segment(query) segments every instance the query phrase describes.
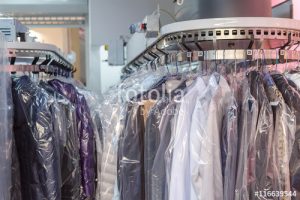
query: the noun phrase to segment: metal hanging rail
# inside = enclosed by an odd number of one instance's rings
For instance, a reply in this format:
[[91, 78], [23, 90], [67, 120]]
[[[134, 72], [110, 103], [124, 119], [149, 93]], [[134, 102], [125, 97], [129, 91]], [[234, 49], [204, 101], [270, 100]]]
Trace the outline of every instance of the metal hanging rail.
[[33, 42], [9, 42], [6, 44], [8, 51], [8, 55], [10, 63], [10, 69], [15, 69], [28, 67], [28, 69], [32, 69], [30, 68], [45, 70], [45, 66], [51, 71], [64, 74], [69, 73], [73, 73], [74, 69], [73, 65], [67, 60], [65, 58], [56, 46], [48, 44]]
[[174, 53], [187, 52], [203, 52], [203, 55], [207, 55], [206, 58], [211, 60], [218, 59], [233, 59], [236, 55], [240, 60], [249, 57], [248, 53], [253, 52], [251, 57], [255, 59], [259, 52], [264, 51], [265, 59], [273, 60], [284, 59], [288, 61], [292, 61], [299, 60], [299, 56], [296, 50], [300, 43], [300, 21], [296, 20], [275, 18], [264, 18], [259, 17], [255, 18], [231, 18], [209, 19], [194, 20], [183, 22], [179, 22], [168, 25], [162, 28], [160, 38], [157, 40], [134, 59], [127, 64], [123, 70], [123, 74], [129, 74], [135, 71], [142, 65], [148, 62], [152, 62], [158, 59], [169, 56]]

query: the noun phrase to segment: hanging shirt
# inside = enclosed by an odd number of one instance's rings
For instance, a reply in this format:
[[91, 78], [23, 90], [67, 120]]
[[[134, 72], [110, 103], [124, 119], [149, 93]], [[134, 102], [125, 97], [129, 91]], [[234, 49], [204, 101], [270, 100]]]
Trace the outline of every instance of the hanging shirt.
[[[227, 81], [222, 77], [217, 77], [220, 75], [213, 74], [209, 81], [209, 85], [206, 91], [200, 95], [202, 96], [197, 103], [193, 115], [193, 119], [190, 133], [190, 137], [191, 170], [193, 190], [191, 198], [193, 199], [206, 200], [214, 200], [223, 199], [223, 180], [222, 176], [220, 140], [221, 132], [222, 120], [232, 94]], [[195, 196], [192, 196], [194, 192]]]
[[160, 100], [151, 108], [151, 109], [148, 114], [148, 117], [146, 121], [144, 144], [145, 148], [144, 149], [144, 156], [145, 186], [145, 190], [146, 200], [150, 200], [152, 195], [154, 195], [151, 190], [152, 186], [151, 176], [153, 175], [152, 169], [154, 161], [160, 142], [161, 133], [159, 129], [159, 124], [160, 124], [163, 111], [168, 104], [169, 103], [168, 98], [164, 98]]
[[[294, 114], [291, 112], [283, 100], [283, 98], [277, 88], [273, 86], [273, 87], [269, 86], [267, 90], [268, 92], [268, 96], [273, 104], [274, 113], [275, 117], [274, 142], [272, 147], [273, 162], [272, 164], [274, 169], [277, 173], [275, 177], [278, 177], [274, 181], [276, 182], [278, 187], [275, 191], [291, 191], [290, 184], [290, 176], [289, 165], [290, 157], [292, 152], [292, 148], [294, 141], [294, 136], [296, 123]], [[291, 199], [291, 197], [287, 196], [283, 199]]]
[[212, 75], [207, 86], [204, 91], [201, 92], [200, 96], [197, 97], [196, 104], [193, 112], [190, 133], [189, 132], [190, 138], [190, 165], [191, 181], [192, 185], [191, 190], [191, 199], [201, 199], [201, 187], [199, 177], [199, 166], [204, 164], [208, 162], [207, 160], [200, 155], [202, 149], [205, 142], [210, 142], [212, 141], [207, 141], [208, 133], [206, 133], [208, 112], [209, 105], [213, 96], [218, 88], [218, 84], [215, 76]]
[[191, 184], [189, 167], [189, 136], [193, 111], [195, 107], [196, 100], [199, 95], [205, 88], [205, 83], [200, 77], [196, 80], [196, 84], [192, 86], [185, 96], [181, 99], [181, 103], [180, 108], [177, 119], [177, 122], [174, 135], [174, 142], [172, 148], [173, 148], [172, 163], [172, 167], [170, 176], [169, 195], [169, 200], [183, 200], [190, 199]]
[[242, 102], [240, 114], [239, 119], [239, 125], [238, 130], [239, 128], [238, 151], [238, 157], [237, 170], [235, 192], [235, 200], [249, 200], [248, 181], [249, 176], [248, 173], [248, 163], [249, 147], [251, 138], [255, 135], [257, 120], [258, 120], [258, 104], [256, 100], [251, 94], [249, 85], [247, 79], [245, 79], [242, 84]]
[[237, 162], [238, 140], [238, 106], [236, 101], [233, 96], [226, 111], [223, 121], [222, 133], [221, 137], [222, 137], [221, 147], [222, 163], [222, 168], [224, 192], [224, 200], [230, 200], [234, 199], [235, 193], [236, 170]]
[[[258, 116], [257, 127], [254, 135], [250, 139], [249, 151], [248, 166], [249, 199], [257, 198], [256, 192], [263, 191], [278, 191], [276, 190], [271, 190], [273, 183], [271, 180], [274, 178], [270, 176], [270, 169], [271, 150], [273, 139], [273, 128], [274, 124], [273, 119], [273, 112], [264, 87], [261, 73], [255, 71], [251, 71], [248, 75], [251, 86], [251, 93], [256, 99], [258, 103], [258, 107], [259, 111]], [[266, 81], [268, 81], [268, 76], [266, 76]]]
[[[280, 85], [276, 85], [281, 92], [284, 98], [285, 99], [289, 98], [290, 95], [292, 95], [293, 102], [286, 102], [288, 105], [293, 111], [296, 117], [296, 123], [295, 144], [294, 142], [290, 163], [290, 169], [291, 177], [292, 189], [297, 192], [297, 197], [299, 197], [300, 195], [300, 111], [298, 106], [298, 102], [300, 102], [299, 94], [300, 90], [299, 91], [300, 85], [300, 75], [299, 73], [288, 75], [289, 79], [290, 78], [287, 85], [287, 80], [282, 77], [277, 76], [278, 80], [279, 82], [280, 80]], [[298, 93], [284, 92], [288, 90], [289, 91], [295, 91]], [[289, 87], [293, 86], [293, 90]]]
[[[281, 106], [277, 109], [279, 113], [278, 114], [286, 124], [278, 121], [278, 126], [286, 126], [282, 131], [280, 128], [275, 129], [281, 131], [278, 133], [283, 133], [289, 135], [284, 135], [284, 137], [287, 141], [288, 149], [285, 150], [292, 151], [290, 156], [289, 153], [288, 154], [290, 162], [289, 165], [292, 188], [298, 192], [300, 191], [300, 184], [299, 180], [300, 174], [300, 159], [299, 155], [300, 149], [300, 112], [299, 101], [300, 103], [299, 89], [293, 85], [295, 84], [290, 85], [289, 81], [285, 77], [280, 74], [273, 74], [272, 77], [277, 87], [281, 93], [284, 100], [287, 105], [281, 103]], [[292, 123], [291, 111], [294, 116], [295, 114], [296, 126], [294, 132], [294, 139], [293, 137], [290, 126], [287, 125]], [[294, 83], [298, 84], [299, 76], [298, 74], [292, 74], [290, 78], [294, 81]], [[295, 142], [294, 143], [292, 150], [290, 149], [291, 145], [291, 142]], [[295, 141], [291, 141], [292, 138]], [[297, 197], [300, 195], [297, 193]], [[280, 142], [283, 144], [285, 143]], [[282, 112], [279, 111], [282, 110]], [[282, 114], [282, 116], [279, 115]], [[283, 172], [285, 171], [280, 171]]]
[[171, 102], [166, 108], [163, 113], [161, 119], [159, 126], [160, 136], [160, 141], [158, 149], [154, 159], [153, 164], [151, 178], [151, 200], [163, 200], [168, 199], [168, 194], [166, 174], [166, 163], [164, 158], [167, 150], [167, 148], [170, 142], [172, 131], [172, 124], [176, 111], [176, 104], [175, 102]]

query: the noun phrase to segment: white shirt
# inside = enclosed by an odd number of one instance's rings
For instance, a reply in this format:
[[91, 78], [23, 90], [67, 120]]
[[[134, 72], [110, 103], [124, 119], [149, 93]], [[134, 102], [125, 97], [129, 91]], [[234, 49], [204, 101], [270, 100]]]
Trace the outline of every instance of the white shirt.
[[195, 108], [193, 113], [191, 126], [190, 133], [190, 162], [191, 184], [191, 200], [195, 200], [200, 199], [200, 192], [201, 186], [198, 181], [199, 177], [199, 165], [204, 165], [207, 161], [200, 157], [201, 147], [204, 147], [203, 143], [207, 142], [206, 134], [207, 136], [206, 129], [207, 122], [209, 103], [210, 105], [211, 100], [219, 86], [216, 79], [214, 75], [212, 75], [209, 81], [208, 85], [204, 91], [202, 91], [202, 94], [197, 97]]
[[194, 192], [198, 200], [223, 200], [223, 184], [222, 171], [221, 158], [220, 139], [222, 123], [222, 119], [224, 115], [232, 94], [231, 90], [226, 80], [220, 76], [219, 85], [216, 81], [215, 75], [212, 75], [207, 91], [204, 91], [203, 98], [200, 98], [197, 104], [194, 114], [192, 125], [190, 132], [191, 138], [191, 167], [192, 183]]
[[171, 135], [174, 136], [174, 141], [172, 161], [172, 166], [170, 179], [169, 192], [169, 200], [190, 200], [191, 182], [190, 178], [189, 153], [189, 136], [192, 118], [193, 111], [195, 107], [196, 99], [205, 88], [205, 84], [202, 78], [198, 78], [195, 85], [192, 86], [185, 96], [181, 99], [181, 103], [180, 108], [177, 119], [177, 123], [175, 129], [175, 133]]

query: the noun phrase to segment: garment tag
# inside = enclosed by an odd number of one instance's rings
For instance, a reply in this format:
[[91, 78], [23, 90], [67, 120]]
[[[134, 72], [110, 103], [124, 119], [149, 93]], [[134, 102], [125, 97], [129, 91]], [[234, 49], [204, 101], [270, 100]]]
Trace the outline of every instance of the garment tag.
[[279, 105], [279, 101], [274, 101], [269, 103], [271, 104], [269, 105], [274, 106], [278, 106]]

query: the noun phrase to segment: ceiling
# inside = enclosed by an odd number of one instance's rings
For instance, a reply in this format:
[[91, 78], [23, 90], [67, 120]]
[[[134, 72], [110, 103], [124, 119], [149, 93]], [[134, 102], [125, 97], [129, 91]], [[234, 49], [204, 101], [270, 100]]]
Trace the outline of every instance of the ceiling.
[[85, 23], [85, 19], [88, 13], [88, 0], [25, 0], [0, 0], [0, 10], [1, 16], [15, 17], [19, 20], [24, 24], [28, 26], [62, 26], [69, 27], [76, 26], [82, 27]]
[[5, 15], [20, 17], [29, 16], [82, 16], [88, 14], [88, 0], [25, 0], [27, 1], [21, 0], [0, 0], [0, 12]]

